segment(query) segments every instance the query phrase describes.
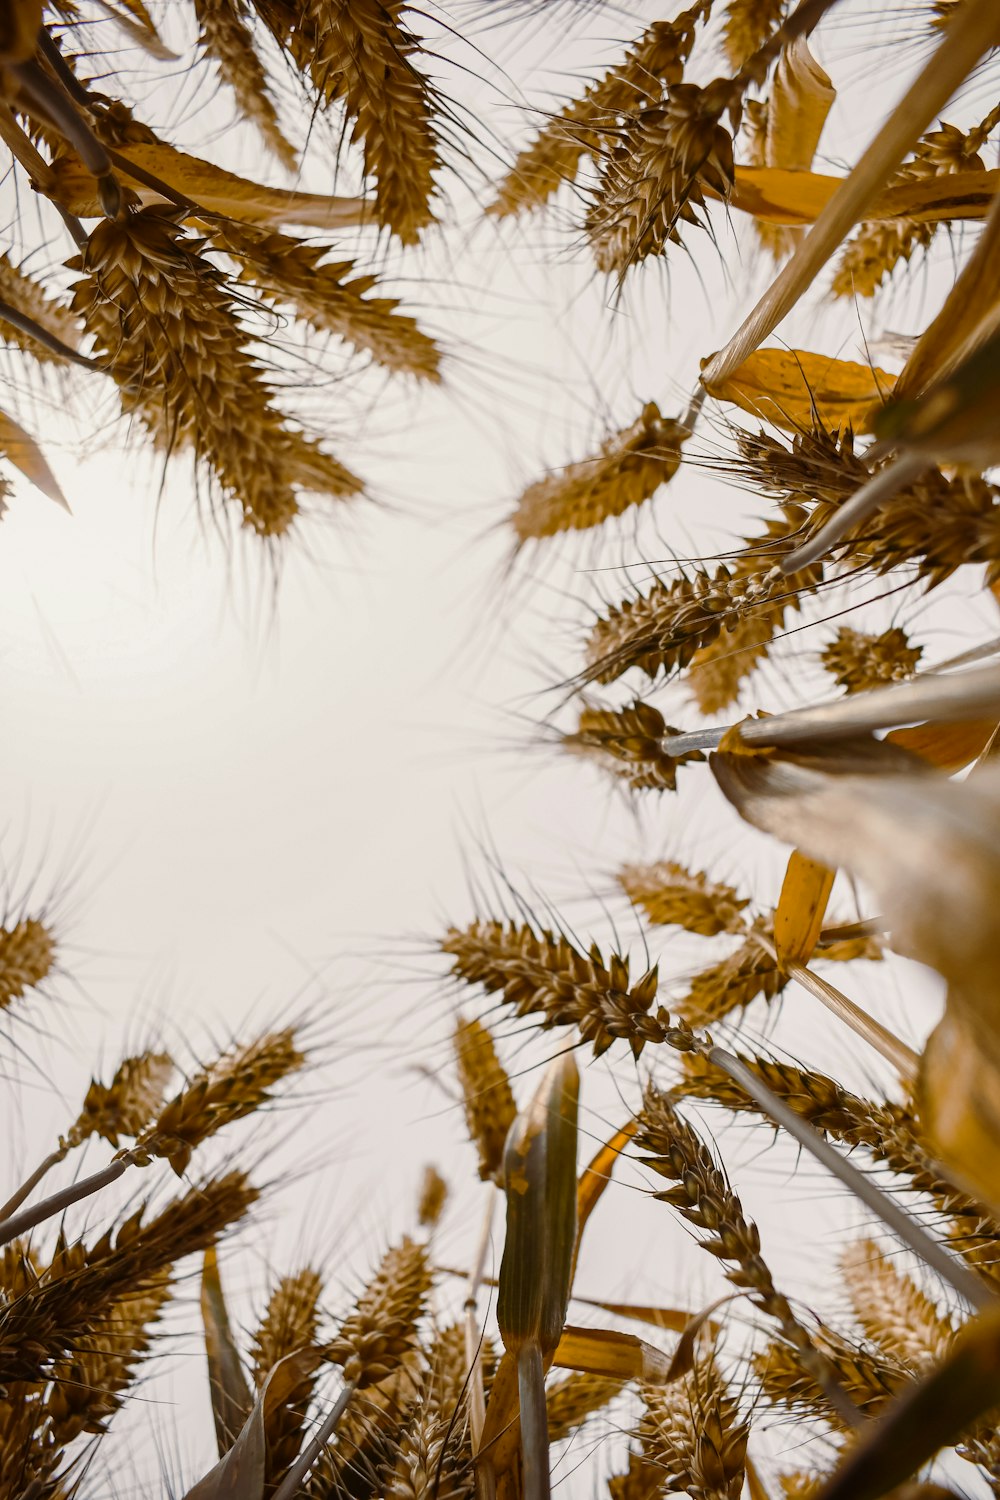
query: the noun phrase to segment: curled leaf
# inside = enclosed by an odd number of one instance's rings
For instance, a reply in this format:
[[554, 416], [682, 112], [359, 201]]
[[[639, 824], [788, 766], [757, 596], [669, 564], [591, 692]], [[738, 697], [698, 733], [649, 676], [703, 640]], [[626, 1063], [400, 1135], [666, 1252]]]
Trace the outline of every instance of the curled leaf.
[[894, 377], [878, 368], [803, 351], [771, 348], [755, 350], [733, 373], [720, 382], [705, 382], [708, 393], [720, 400], [731, 402], [756, 417], [791, 431], [810, 430], [817, 419], [832, 432], [849, 425], [857, 432], [872, 431], [872, 413], [894, 387]]

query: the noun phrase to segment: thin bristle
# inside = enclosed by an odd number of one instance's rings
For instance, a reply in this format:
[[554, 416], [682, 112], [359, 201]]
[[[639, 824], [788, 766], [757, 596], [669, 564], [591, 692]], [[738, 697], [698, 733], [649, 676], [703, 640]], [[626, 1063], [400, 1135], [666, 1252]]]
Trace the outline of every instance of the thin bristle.
[[940, 1314], [932, 1301], [910, 1276], [899, 1271], [872, 1240], [863, 1240], [849, 1246], [841, 1258], [843, 1274], [854, 1312], [866, 1336], [888, 1354], [915, 1372], [941, 1360], [948, 1351], [954, 1332], [951, 1322]]
[[213, 243], [234, 259], [239, 268], [238, 279], [273, 304], [289, 306], [315, 330], [336, 335], [386, 369], [439, 384], [441, 353], [431, 338], [419, 328], [415, 319], [398, 311], [399, 299], [368, 295], [378, 284], [374, 274], [357, 274], [353, 260], [322, 262], [327, 250], [275, 231], [230, 221], [219, 221], [209, 226]]
[[[51, 298], [41, 285], [11, 261], [5, 252], [0, 252], [0, 300], [38, 325], [69, 348], [76, 350], [80, 337], [79, 324], [67, 307]], [[6, 320], [0, 311], [0, 340], [32, 355], [38, 362], [60, 362], [60, 356], [38, 340]]]
[[838, 630], [836, 637], [824, 647], [820, 654], [822, 665], [848, 693], [865, 691], [896, 681], [903, 681], [914, 674], [924, 649], [911, 646], [904, 630], [896, 626], [878, 634], [863, 633], [842, 625]]
[[303, 1066], [306, 1056], [295, 1046], [295, 1032], [292, 1028], [266, 1034], [219, 1057], [210, 1068], [195, 1075], [161, 1112], [136, 1143], [136, 1150], [167, 1158], [178, 1176], [185, 1172], [195, 1148], [226, 1125], [256, 1111], [269, 1101], [273, 1086]]
[[432, 1280], [425, 1247], [404, 1237], [399, 1246], [391, 1248], [384, 1256], [378, 1271], [358, 1300], [354, 1310], [343, 1322], [338, 1333], [323, 1350], [324, 1359], [343, 1367], [345, 1379], [363, 1387], [381, 1381], [394, 1370], [413, 1347], [418, 1324]]
[[662, 418], [656, 403], [648, 402], [636, 422], [609, 438], [595, 457], [572, 464], [532, 484], [521, 495], [509, 522], [521, 544], [529, 540], [547, 538], [566, 531], [590, 529], [650, 499], [660, 486], [674, 477], [681, 460], [681, 446], [691, 432], [674, 420]]
[[56, 960], [56, 943], [52, 931], [41, 919], [26, 916], [10, 926], [0, 926], [0, 1010], [5, 1010], [15, 1001], [21, 999], [30, 990], [44, 983], [52, 971]]
[[548, 1384], [545, 1391], [549, 1442], [560, 1441], [573, 1436], [589, 1417], [605, 1408], [624, 1389], [624, 1381], [614, 1378], [578, 1372], [572, 1372], [559, 1380]]
[[630, 48], [623, 60], [587, 89], [583, 96], [568, 103], [519, 154], [510, 172], [498, 185], [496, 198], [488, 211], [499, 218], [539, 207], [552, 197], [564, 181], [573, 181], [583, 156], [598, 157], [609, 133], [616, 131], [619, 115], [629, 114], [662, 97], [665, 88], [678, 84], [695, 39], [695, 24], [701, 5], [669, 22], [657, 21]]
[[674, 1385], [642, 1387], [644, 1408], [636, 1433], [641, 1446], [640, 1472], [645, 1469], [655, 1487], [653, 1494], [683, 1493], [697, 1500], [738, 1500], [743, 1490], [749, 1425], [740, 1419], [736, 1400], [725, 1382], [712, 1355], [702, 1356], [688, 1374]]
[[122, 1060], [109, 1086], [92, 1079], [85, 1097], [81, 1113], [64, 1137], [64, 1144], [72, 1149], [96, 1133], [117, 1149], [120, 1136], [137, 1137], [161, 1108], [168, 1082], [175, 1069], [172, 1058], [166, 1053], [145, 1052]]
[[570, 753], [585, 756], [622, 781], [633, 791], [649, 790], [675, 791], [677, 772], [681, 765], [705, 761], [701, 751], [689, 751], [675, 757], [662, 749], [662, 737], [681, 732], [667, 724], [657, 709], [637, 699], [632, 704], [616, 711], [585, 703], [580, 713], [577, 731], [562, 736], [562, 746]]
[[575, 1025], [583, 1039], [593, 1043], [595, 1055], [602, 1055], [617, 1037], [628, 1038], [636, 1055], [642, 1050], [644, 1030], [659, 1033], [654, 1018], [647, 1015], [657, 993], [657, 969], [650, 969], [634, 986], [630, 982], [628, 961], [614, 952], [606, 962], [595, 944], [584, 954], [565, 936], [524, 923], [477, 920], [463, 930], [451, 928], [441, 944], [442, 951], [453, 957], [452, 974], [466, 983], [480, 985], [489, 993], [499, 993], [517, 1015], [542, 1014], [544, 1026]]
[[517, 1111], [507, 1073], [499, 1059], [492, 1035], [479, 1020], [458, 1018], [453, 1036], [453, 1046], [469, 1138], [479, 1153], [479, 1174], [482, 1180], [500, 1180], [505, 1140]]
[[105, 367], [118, 386], [124, 411], [139, 416], [157, 445], [170, 453], [188, 447], [209, 465], [223, 494], [241, 504], [245, 525], [266, 537], [287, 532], [299, 510], [296, 488], [316, 489], [343, 498], [360, 491], [360, 482], [303, 436], [290, 430], [274, 405], [262, 368], [244, 348], [249, 339], [238, 322], [222, 276], [200, 253], [204, 242], [190, 237], [161, 210], [147, 209], [118, 221], [105, 220], [95, 229], [81, 255], [69, 264], [85, 273], [74, 288], [72, 305], [94, 338]]
[[200, 44], [204, 52], [215, 64], [221, 78], [232, 90], [241, 115], [255, 126], [268, 147], [287, 170], [293, 173], [297, 167], [296, 152], [281, 130], [275, 106], [271, 97], [265, 70], [256, 49], [249, 19], [247, 0], [194, 0], [195, 14], [200, 27]]
[[649, 922], [658, 925], [677, 925], [690, 932], [712, 937], [722, 933], [741, 933], [747, 924], [742, 912], [750, 902], [727, 884], [711, 881], [705, 873], [691, 870], [675, 861], [663, 860], [652, 864], [626, 866], [617, 874], [619, 883], [631, 902], [643, 910]]
[[170, 1203], [154, 1217], [143, 1223], [144, 1207], [89, 1248], [82, 1242], [60, 1245], [50, 1265], [21, 1294], [0, 1309], [0, 1380], [44, 1380], [53, 1360], [70, 1353], [120, 1298], [156, 1289], [164, 1272], [185, 1256], [211, 1247], [223, 1232], [244, 1217], [260, 1195], [241, 1172], [234, 1171], [196, 1186]]
[[289, 45], [296, 64], [308, 70], [321, 97], [328, 103], [339, 102], [354, 124], [351, 139], [362, 144], [365, 172], [376, 180], [375, 212], [379, 225], [391, 229], [405, 245], [415, 243], [434, 215], [429, 204], [434, 187], [434, 174], [441, 164], [434, 120], [436, 99], [429, 82], [411, 61], [420, 50], [417, 38], [401, 24], [402, 0], [307, 0], [297, 10]]

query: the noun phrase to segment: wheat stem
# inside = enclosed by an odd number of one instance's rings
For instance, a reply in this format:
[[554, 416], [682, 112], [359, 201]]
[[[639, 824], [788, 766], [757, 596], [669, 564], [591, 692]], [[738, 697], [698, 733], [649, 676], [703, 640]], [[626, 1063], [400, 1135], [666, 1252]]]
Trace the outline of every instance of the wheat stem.
[[740, 1085], [772, 1120], [784, 1128], [811, 1154], [824, 1165], [893, 1230], [907, 1246], [929, 1265], [967, 1302], [978, 1311], [994, 1305], [996, 1300], [979, 1279], [941, 1245], [930, 1237], [911, 1216], [829, 1145], [821, 1135], [799, 1115], [788, 1107], [738, 1058], [718, 1046], [711, 1046], [706, 1057]]
[[708, 387], [725, 381], [780, 323], [813, 282], [816, 276], [913, 146], [988, 49], [1000, 39], [1000, 27], [995, 0], [966, 0], [950, 25], [945, 38], [847, 179], [820, 215], [793, 256], [723, 350], [709, 359], [701, 377]]
[[5, 321], [42, 345], [52, 353], [89, 370], [95, 370], [99, 368], [95, 361], [77, 352], [40, 324], [8, 302], [0, 300], [0, 320]]
[[291, 1468], [274, 1494], [271, 1500], [293, 1500], [300, 1488], [301, 1482], [309, 1472], [334, 1432], [354, 1393], [355, 1383], [349, 1380], [344, 1386], [334, 1406], [321, 1425], [317, 1433]]
[[919, 1063], [918, 1054], [887, 1028], [870, 1016], [834, 986], [810, 970], [806, 965], [795, 961], [783, 962], [773, 941], [761, 930], [751, 927], [747, 932], [792, 978], [815, 997], [894, 1066], [904, 1082], [912, 1086], [916, 1081]]
[[0, 1208], [0, 1227], [17, 1210], [51, 1168], [63, 1161], [68, 1153], [68, 1146], [61, 1146], [49, 1154], [38, 1166], [17, 1190]]
[[34, 1206], [10, 1217], [0, 1220], [0, 1246], [4, 1245], [79, 1201], [94, 1194], [124, 1174], [128, 1167], [136, 1163], [139, 1159], [135, 1153], [130, 1152], [116, 1158], [103, 1169], [62, 1189]]

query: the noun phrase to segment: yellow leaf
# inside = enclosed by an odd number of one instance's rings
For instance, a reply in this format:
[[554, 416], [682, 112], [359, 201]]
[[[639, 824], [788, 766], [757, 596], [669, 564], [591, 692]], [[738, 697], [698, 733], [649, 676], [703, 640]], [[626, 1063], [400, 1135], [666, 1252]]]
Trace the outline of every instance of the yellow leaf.
[[642, 1322], [654, 1327], [682, 1334], [690, 1323], [694, 1314], [686, 1310], [642, 1304], [623, 1303], [579, 1296], [574, 1296], [573, 1300], [588, 1306], [597, 1307], [618, 1317]]
[[911, 751], [940, 769], [955, 771], [967, 765], [983, 752], [998, 727], [995, 719], [929, 722], [891, 731], [885, 738]]
[[47, 496], [69, 512], [69, 505], [41, 450], [33, 438], [10, 417], [0, 411], [0, 454], [15, 466], [38, 488]]
[[1000, 1204], [1000, 1049], [994, 1029], [978, 1022], [952, 991], [945, 1014], [928, 1039], [920, 1064], [918, 1094], [922, 1124], [937, 1153], [973, 1196], [997, 1209]]
[[[839, 177], [783, 167], [737, 165], [734, 184], [728, 199], [729, 205], [756, 218], [781, 225], [802, 226], [813, 224], [846, 180]], [[910, 218], [923, 222], [980, 219], [987, 216], [1000, 190], [1000, 169], [947, 174], [917, 181], [886, 190], [864, 209], [865, 221]]]
[[836, 95], [830, 79], [811, 52], [805, 37], [800, 35], [782, 53], [776, 69], [768, 105], [767, 126], [762, 159], [766, 167], [803, 170], [810, 168], [822, 131]]
[[634, 1335], [612, 1330], [588, 1329], [566, 1326], [552, 1361], [557, 1367], [628, 1380], [634, 1379], [660, 1384], [670, 1378], [672, 1360], [667, 1355]]
[[815, 414], [832, 432], [850, 423], [856, 432], [870, 432], [872, 415], [894, 386], [894, 377], [878, 368], [803, 351], [768, 348], [756, 350], [727, 378], [718, 384], [707, 384], [707, 390], [718, 399], [731, 402], [752, 415], [792, 431], [812, 427]]
[[[263, 186], [160, 142], [136, 142], [123, 144], [115, 155], [154, 177], [208, 213], [217, 213], [264, 226], [295, 224], [330, 230], [370, 222], [370, 206], [364, 198], [330, 197]], [[94, 217], [101, 213], [96, 179], [78, 159], [68, 154], [54, 162], [55, 193], [62, 206], [80, 217]], [[164, 195], [137, 180], [131, 184], [144, 206], [165, 201]]]
[[781, 961], [806, 963], [817, 944], [836, 872], [827, 865], [810, 859], [795, 849], [789, 859], [774, 919], [774, 939]]

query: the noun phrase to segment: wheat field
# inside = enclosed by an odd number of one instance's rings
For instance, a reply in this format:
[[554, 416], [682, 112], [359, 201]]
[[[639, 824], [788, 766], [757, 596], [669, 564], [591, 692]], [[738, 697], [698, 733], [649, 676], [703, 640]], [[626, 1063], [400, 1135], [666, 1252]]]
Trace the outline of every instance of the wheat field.
[[[79, 799], [89, 753], [129, 775], [106, 722], [78, 747], [45, 716], [18, 729], [16, 673], [47, 675], [23, 648], [36, 598], [15, 573], [37, 507], [40, 564], [66, 593], [136, 588], [127, 529], [171, 562], [166, 604], [198, 592], [186, 653], [207, 671], [213, 652], [207, 580], [276, 654], [283, 618], [324, 638], [314, 666], [276, 665], [261, 714], [212, 746], [221, 696], [201, 686], [163, 742], [149, 847], [215, 762], [200, 861], [227, 857], [280, 930], [294, 899], [244, 830], [278, 812], [285, 859], [305, 870], [326, 955], [348, 949], [336, 893], [365, 887], [377, 920], [352, 994], [339, 956], [333, 983], [242, 1006], [239, 1027], [196, 999], [169, 1024], [135, 1001], [110, 1028], [71, 927], [94, 864], [74, 852], [61, 879], [5, 853], [0, 992], [11, 1138], [0, 1223], [0, 1498], [118, 1495], [524, 1500], [577, 1496], [854, 1500], [1000, 1494], [1000, 1018], [997, 1007], [1000, 516], [1000, 17], [994, 0], [920, 0], [894, 9], [847, 0], [701, 0], [678, 12], [571, 0], [456, 0], [440, 10], [378, 0], [9, 0], [0, 4], [0, 82], [8, 235], [0, 259], [0, 541], [11, 537], [7, 729], [10, 845], [20, 825], [18, 766], [51, 760]], [[508, 768], [463, 849], [421, 792], [419, 735], [385, 709], [395, 678], [432, 715], [496, 694], [483, 719], [440, 725], [445, 789], [491, 754]], [[99, 651], [127, 660], [112, 718], [125, 746], [162, 663], [135, 651], [110, 607]], [[355, 578], [395, 548], [412, 582], [368, 630]], [[259, 988], [262, 949], [226, 960], [226, 905], [206, 897], [221, 977]], [[98, 714], [100, 675], [52, 639], [46, 648]], [[318, 702], [353, 748], [358, 780], [330, 773]], [[183, 940], [173, 905], [137, 884], [136, 909]], [[413, 565], [452, 549], [467, 571], [455, 591]], [[77, 500], [73, 479], [113, 450], [116, 481]], [[349, 696], [351, 649], [368, 633], [383, 657]], [[281, 786], [262, 776], [270, 725], [292, 751]], [[342, 586], [343, 629], [323, 634], [313, 603]], [[84, 843], [115, 851], [97, 819]]]

